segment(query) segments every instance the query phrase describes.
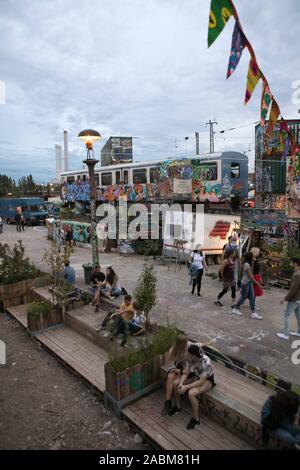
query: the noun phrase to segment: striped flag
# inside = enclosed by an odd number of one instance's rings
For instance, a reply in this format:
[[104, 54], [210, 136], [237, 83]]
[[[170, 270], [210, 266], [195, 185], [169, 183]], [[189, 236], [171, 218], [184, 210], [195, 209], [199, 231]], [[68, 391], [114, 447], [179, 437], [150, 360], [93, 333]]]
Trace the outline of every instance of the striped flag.
[[247, 80], [247, 84], [245, 98], [245, 105], [248, 103], [251, 98], [252, 95], [255, 88], [262, 76], [260, 70], [256, 61], [255, 58], [251, 58], [249, 65]]
[[271, 108], [269, 120], [266, 131], [266, 137], [269, 138], [271, 137], [274, 130], [274, 128], [277, 122], [278, 118], [280, 114], [280, 110], [278, 105], [274, 98], [273, 100]]

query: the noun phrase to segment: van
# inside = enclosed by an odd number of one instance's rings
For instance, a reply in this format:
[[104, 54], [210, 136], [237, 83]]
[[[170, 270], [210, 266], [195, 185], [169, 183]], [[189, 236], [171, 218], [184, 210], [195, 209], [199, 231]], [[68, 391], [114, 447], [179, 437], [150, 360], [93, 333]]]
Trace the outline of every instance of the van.
[[48, 216], [48, 214], [44, 200], [44, 199], [36, 197], [25, 197], [21, 198], [0, 198], [0, 214], [2, 217], [4, 222], [8, 224], [15, 223], [15, 217], [18, 211], [21, 211], [25, 221], [25, 225], [38, 225], [45, 224], [45, 221]]

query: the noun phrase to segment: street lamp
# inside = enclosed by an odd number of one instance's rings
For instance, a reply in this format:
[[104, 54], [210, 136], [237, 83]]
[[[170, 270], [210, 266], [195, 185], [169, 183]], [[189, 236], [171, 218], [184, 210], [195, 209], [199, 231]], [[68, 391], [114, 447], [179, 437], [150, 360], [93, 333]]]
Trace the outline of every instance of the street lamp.
[[94, 130], [89, 129], [81, 131], [78, 135], [78, 138], [83, 141], [86, 147], [87, 151], [87, 158], [82, 162], [87, 165], [89, 173], [90, 197], [91, 223], [92, 236], [91, 237], [92, 249], [93, 265], [94, 267], [99, 264], [98, 241], [96, 229], [97, 222], [96, 221], [96, 193], [95, 170], [95, 166], [99, 161], [94, 158], [93, 147], [95, 142], [101, 139], [100, 133]]

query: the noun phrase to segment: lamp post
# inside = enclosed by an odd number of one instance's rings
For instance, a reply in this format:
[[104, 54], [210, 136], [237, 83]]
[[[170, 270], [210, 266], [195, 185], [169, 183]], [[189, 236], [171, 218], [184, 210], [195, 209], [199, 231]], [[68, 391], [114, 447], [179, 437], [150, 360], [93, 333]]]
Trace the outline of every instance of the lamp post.
[[100, 133], [94, 130], [88, 129], [82, 131], [78, 134], [78, 138], [83, 141], [86, 147], [87, 151], [87, 158], [82, 162], [87, 165], [89, 173], [90, 197], [91, 223], [92, 236], [91, 237], [92, 249], [93, 267], [99, 264], [98, 241], [96, 229], [97, 222], [96, 221], [96, 193], [95, 170], [95, 165], [99, 162], [94, 158], [93, 147], [95, 142], [101, 139]]

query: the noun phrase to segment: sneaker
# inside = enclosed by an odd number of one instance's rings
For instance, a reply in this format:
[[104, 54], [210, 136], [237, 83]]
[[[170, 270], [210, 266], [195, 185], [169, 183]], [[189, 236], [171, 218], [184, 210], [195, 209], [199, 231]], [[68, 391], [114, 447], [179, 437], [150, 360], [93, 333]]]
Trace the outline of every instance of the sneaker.
[[219, 301], [215, 301], [215, 305], [221, 307], [223, 307], [223, 304]]
[[262, 320], [263, 318], [262, 316], [255, 312], [252, 314], [252, 319], [257, 320]]
[[235, 308], [234, 308], [232, 312], [233, 314], [238, 316], [242, 316], [242, 314], [239, 309]]
[[193, 429], [194, 429], [200, 425], [200, 420], [198, 419], [192, 418], [186, 427], [186, 428], [190, 430]]
[[296, 337], [300, 337], [300, 333], [296, 332], [290, 332], [290, 335]]
[[164, 416], [168, 415], [172, 408], [172, 406], [171, 401], [165, 401], [164, 407], [161, 413], [162, 416]]
[[197, 297], [201, 297], [201, 294], [200, 293], [196, 294], [199, 296]]
[[283, 333], [277, 333], [277, 337], [284, 340], [289, 340], [289, 335], [287, 335]]
[[168, 414], [169, 416], [173, 416], [181, 412], [182, 410], [182, 408], [180, 408], [176, 405], [172, 407]]
[[236, 304], [235, 304], [231, 306], [232, 309], [236, 309]]

